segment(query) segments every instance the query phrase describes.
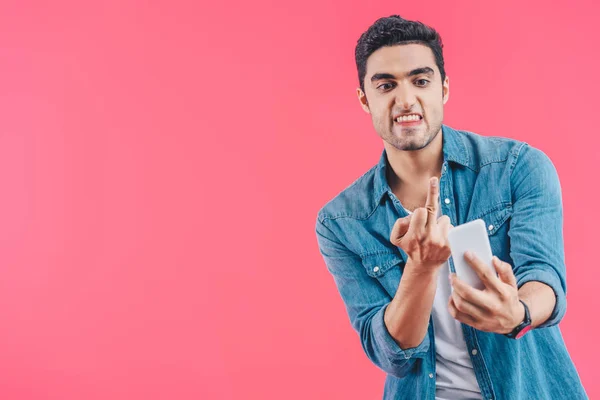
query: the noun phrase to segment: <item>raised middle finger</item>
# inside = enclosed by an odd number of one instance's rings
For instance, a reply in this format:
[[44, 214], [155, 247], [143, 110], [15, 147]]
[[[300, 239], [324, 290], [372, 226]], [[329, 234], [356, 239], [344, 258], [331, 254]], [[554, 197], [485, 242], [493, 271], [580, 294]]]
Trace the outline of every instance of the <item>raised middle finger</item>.
[[439, 182], [437, 177], [432, 177], [429, 181], [429, 186], [425, 208], [426, 208], [428, 213], [427, 218], [427, 227], [430, 229], [436, 225], [438, 211], [439, 195]]

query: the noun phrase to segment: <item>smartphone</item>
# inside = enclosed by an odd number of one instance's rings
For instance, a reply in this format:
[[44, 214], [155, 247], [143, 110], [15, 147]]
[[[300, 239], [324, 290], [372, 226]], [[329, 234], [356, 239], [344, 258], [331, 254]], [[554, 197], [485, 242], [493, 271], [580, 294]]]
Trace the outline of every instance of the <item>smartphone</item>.
[[483, 290], [485, 286], [476, 273], [464, 257], [465, 251], [471, 251], [491, 269], [496, 273], [492, 263], [493, 256], [485, 223], [481, 218], [455, 227], [448, 232], [448, 238], [451, 250], [451, 254], [457, 275], [461, 280], [478, 289]]

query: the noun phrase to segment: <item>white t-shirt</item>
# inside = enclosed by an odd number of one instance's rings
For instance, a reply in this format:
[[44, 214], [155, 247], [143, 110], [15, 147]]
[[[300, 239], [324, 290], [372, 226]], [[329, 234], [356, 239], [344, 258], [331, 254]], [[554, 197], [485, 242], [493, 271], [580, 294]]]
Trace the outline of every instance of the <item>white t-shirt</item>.
[[[449, 280], [449, 265], [447, 261], [440, 268], [437, 286], [432, 309], [432, 313], [435, 337], [436, 363], [436, 400], [463, 399], [467, 400], [474, 399], [481, 399], [481, 392], [474, 373], [472, 364], [465, 341], [460, 322], [454, 319], [450, 314], [447, 307], [451, 291]], [[438, 218], [442, 215], [440, 203], [438, 214]], [[410, 214], [410, 210], [405, 210]]]

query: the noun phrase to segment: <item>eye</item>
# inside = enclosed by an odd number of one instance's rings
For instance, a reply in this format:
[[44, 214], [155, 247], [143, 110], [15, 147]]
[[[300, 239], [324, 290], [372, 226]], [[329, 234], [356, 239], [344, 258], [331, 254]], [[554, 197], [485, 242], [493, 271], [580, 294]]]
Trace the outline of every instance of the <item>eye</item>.
[[[414, 82], [418, 85], [416, 86], [422, 86], [420, 87], [428, 86], [426, 85], [430, 82], [428, 80], [424, 79], [419, 79]], [[418, 83], [422, 82], [421, 83], [421, 84]]]
[[[392, 85], [393, 86], [391, 83], [383, 83], [383, 84], [377, 87], [377, 89], [380, 89], [387, 85], [390, 85], [390, 89]], [[386, 90], [385, 88], [382, 90]]]

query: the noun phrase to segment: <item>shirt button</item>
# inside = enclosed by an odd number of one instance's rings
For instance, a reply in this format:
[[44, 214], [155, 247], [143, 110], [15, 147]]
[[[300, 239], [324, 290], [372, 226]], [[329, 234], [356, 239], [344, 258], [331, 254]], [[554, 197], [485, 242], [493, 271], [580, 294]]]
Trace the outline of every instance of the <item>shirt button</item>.
[[450, 204], [450, 200], [451, 199], [447, 198], [444, 200], [445, 204]]
[[375, 266], [373, 269], [374, 272], [378, 272], [380, 270], [379, 266]]
[[431, 372], [429, 375], [429, 378], [433, 378], [433, 374]]
[[492, 231], [494, 229], [494, 225], [489, 225], [488, 228], [489, 231]]
[[473, 356], [477, 355], [478, 352], [477, 349], [473, 349], [472, 351], [472, 355], [475, 355]]

